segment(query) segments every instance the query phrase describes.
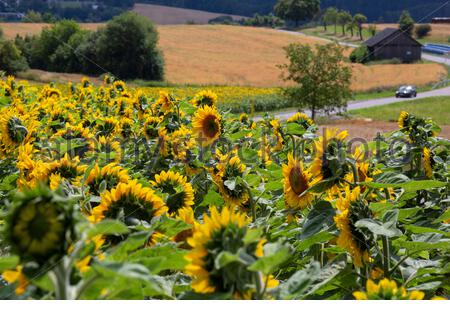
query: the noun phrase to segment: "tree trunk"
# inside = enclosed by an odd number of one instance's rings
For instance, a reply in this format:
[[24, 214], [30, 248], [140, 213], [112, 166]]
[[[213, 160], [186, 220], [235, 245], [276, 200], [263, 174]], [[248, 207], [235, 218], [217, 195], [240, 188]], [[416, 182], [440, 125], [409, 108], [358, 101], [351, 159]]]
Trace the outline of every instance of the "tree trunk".
[[353, 27], [350, 29], [351, 33], [351, 37], [353, 38], [354, 36], [354, 32]]
[[315, 114], [316, 116], [315, 107], [312, 107], [311, 110], [311, 117], [314, 122], [315, 119]]
[[360, 25], [359, 28], [360, 40], [363, 41], [362, 31], [362, 27]]
[[336, 36], [337, 32], [337, 25], [335, 22], [334, 29], [334, 33]]
[[324, 28], [325, 33], [327, 30], [327, 24], [325, 23], [323, 24]]
[[342, 27], [342, 35], [345, 36], [346, 35], [345, 28], [345, 24], [343, 24]]

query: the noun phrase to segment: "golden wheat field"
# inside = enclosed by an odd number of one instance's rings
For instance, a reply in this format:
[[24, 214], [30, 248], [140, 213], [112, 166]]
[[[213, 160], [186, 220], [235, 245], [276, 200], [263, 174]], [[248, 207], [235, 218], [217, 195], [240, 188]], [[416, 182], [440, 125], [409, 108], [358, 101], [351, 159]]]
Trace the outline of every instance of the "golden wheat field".
[[[164, 54], [166, 62], [166, 81], [177, 84], [228, 85], [267, 87], [276, 87], [285, 85], [280, 76], [280, 71], [276, 66], [285, 62], [283, 47], [294, 42], [300, 42], [313, 45], [322, 42], [315, 38], [267, 29], [231, 26], [207, 25], [167, 25], [158, 27], [160, 38], [159, 45]], [[407, 82], [419, 86], [438, 81], [446, 72], [445, 68], [436, 64], [425, 64], [421, 65], [380, 65], [372, 66], [354, 65], [353, 91], [368, 91], [383, 87], [394, 87]], [[37, 34], [47, 24], [8, 23], [0, 23], [0, 28], [4, 29], [5, 37], [12, 38], [17, 34]], [[82, 24], [87, 29], [94, 30], [100, 24]]]

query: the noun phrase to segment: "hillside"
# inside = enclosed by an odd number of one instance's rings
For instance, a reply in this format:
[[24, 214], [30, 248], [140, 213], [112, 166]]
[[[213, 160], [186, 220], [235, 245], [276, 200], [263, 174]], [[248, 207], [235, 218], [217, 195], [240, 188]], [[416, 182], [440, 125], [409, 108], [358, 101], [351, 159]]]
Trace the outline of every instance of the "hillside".
[[[137, 3], [133, 8], [133, 11], [147, 17], [155, 23], [159, 25], [168, 25], [192, 23], [199, 24], [207, 24], [209, 20], [213, 19], [224, 14], [197, 10], [185, 9], [172, 7]], [[239, 20], [244, 18], [243, 16], [239, 16], [233, 15], [233, 20]]]
[[[370, 21], [396, 22], [402, 10], [409, 9], [416, 20], [429, 21], [434, 16], [450, 16], [450, 3], [443, 7], [443, 1], [435, 0], [398, 0], [394, 1], [390, 0], [379, 0], [375, 1], [361, 0], [321, 0], [322, 8], [333, 6], [353, 12], [351, 13], [361, 12], [368, 16]], [[142, 2], [164, 5], [174, 6], [202, 10], [207, 10], [232, 14], [251, 16], [256, 13], [266, 14], [271, 12], [277, 0], [248, 0], [244, 1], [236, 0], [205, 0], [201, 1], [197, 0], [139, 0]]]
[[[159, 25], [158, 29], [159, 33], [159, 46], [163, 52], [166, 63], [166, 78], [169, 82], [179, 84], [199, 84], [242, 85], [264, 87], [273, 87], [286, 85], [280, 78], [280, 71], [276, 66], [285, 62], [283, 47], [293, 42], [316, 44], [318, 39], [269, 29], [245, 27], [213, 25]], [[357, 64], [353, 65], [354, 75], [352, 88], [356, 91], [367, 91], [393, 87], [406, 83], [414, 84], [419, 86], [438, 81], [447, 72], [441, 65], [428, 63], [409, 65], [378, 65], [368, 66]], [[37, 34], [45, 24], [9, 23], [11, 24], [0, 23], [0, 28], [4, 29], [6, 38], [14, 38], [15, 34]], [[92, 30], [98, 27], [98, 24], [82, 24], [83, 28]]]

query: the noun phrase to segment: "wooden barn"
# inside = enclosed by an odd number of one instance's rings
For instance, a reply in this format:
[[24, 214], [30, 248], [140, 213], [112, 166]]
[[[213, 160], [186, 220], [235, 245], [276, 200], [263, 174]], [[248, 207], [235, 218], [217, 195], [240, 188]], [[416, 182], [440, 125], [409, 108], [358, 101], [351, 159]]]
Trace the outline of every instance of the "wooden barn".
[[368, 47], [371, 59], [376, 60], [385, 60], [397, 58], [403, 62], [408, 63], [421, 60], [422, 44], [415, 40], [414, 38], [398, 29], [392, 28], [387, 28], [377, 34], [363, 43]]

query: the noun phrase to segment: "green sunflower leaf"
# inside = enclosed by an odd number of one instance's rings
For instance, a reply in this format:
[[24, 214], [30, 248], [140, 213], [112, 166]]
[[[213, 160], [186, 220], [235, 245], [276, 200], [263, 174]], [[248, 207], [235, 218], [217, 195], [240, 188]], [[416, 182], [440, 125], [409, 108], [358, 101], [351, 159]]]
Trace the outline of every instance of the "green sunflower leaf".
[[286, 133], [289, 134], [296, 135], [300, 136], [304, 134], [306, 131], [304, 127], [297, 123], [291, 122], [293, 123], [287, 123], [286, 128]]
[[268, 275], [276, 271], [278, 267], [286, 261], [291, 257], [292, 248], [286, 245], [279, 243], [269, 243], [264, 246], [264, 256], [258, 259], [258, 260], [248, 267], [249, 270], [254, 271], [260, 271], [264, 274]]
[[300, 240], [304, 240], [316, 235], [322, 231], [330, 230], [334, 226], [334, 222], [333, 218], [335, 215], [335, 210], [329, 202], [325, 201], [321, 201], [314, 205], [314, 206], [309, 212], [304, 223], [300, 236]]
[[216, 192], [211, 188], [205, 196], [200, 206], [211, 206], [209, 205], [219, 206], [223, 205], [224, 201], [222, 197], [219, 193]]
[[372, 232], [373, 234], [381, 236], [385, 236], [389, 238], [400, 236], [403, 235], [401, 231], [394, 226], [396, 225], [389, 222], [385, 223], [384, 224], [378, 221], [371, 219], [361, 219], [354, 224], [358, 228], [366, 228]]
[[6, 270], [14, 269], [19, 263], [19, 257], [14, 255], [10, 255], [12, 256], [6, 256], [0, 257], [0, 272], [2, 272]]
[[447, 184], [447, 182], [438, 181], [434, 180], [424, 180], [420, 181], [411, 181], [400, 183], [383, 183], [371, 182], [361, 183], [361, 184], [375, 189], [388, 188], [403, 188], [405, 192], [413, 192], [421, 190], [429, 190], [429, 189], [445, 187]]
[[121, 222], [116, 220], [106, 219], [98, 223], [93, 226], [88, 232], [88, 237], [92, 238], [93, 237], [99, 235], [118, 235], [127, 234], [130, 232], [127, 226]]

